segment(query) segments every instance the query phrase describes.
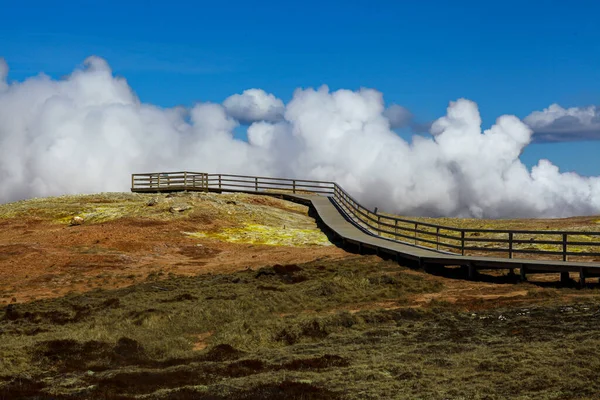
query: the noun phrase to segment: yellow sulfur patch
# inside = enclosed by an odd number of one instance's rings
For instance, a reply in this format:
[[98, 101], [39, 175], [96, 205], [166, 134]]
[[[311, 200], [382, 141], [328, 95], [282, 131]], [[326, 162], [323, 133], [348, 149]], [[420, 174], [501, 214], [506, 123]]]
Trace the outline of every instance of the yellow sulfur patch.
[[187, 236], [202, 238], [211, 238], [227, 242], [270, 245], [277, 246], [327, 246], [331, 245], [326, 235], [316, 228], [312, 229], [301, 229], [281, 226], [279, 227], [256, 224], [245, 224], [241, 227], [233, 228], [227, 228], [217, 232], [184, 232]]

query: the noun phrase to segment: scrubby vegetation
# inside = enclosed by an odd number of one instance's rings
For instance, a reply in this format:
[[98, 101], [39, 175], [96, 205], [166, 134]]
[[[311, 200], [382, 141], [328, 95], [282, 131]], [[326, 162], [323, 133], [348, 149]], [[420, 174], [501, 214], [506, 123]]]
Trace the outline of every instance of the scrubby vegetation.
[[600, 367], [600, 311], [596, 292], [582, 293], [578, 300], [565, 302], [559, 290], [548, 290], [547, 295], [536, 289], [523, 299], [536, 305], [507, 308], [499, 302], [455, 304], [439, 299], [417, 308], [411, 299], [445, 290], [440, 280], [371, 256], [353, 256], [341, 261], [319, 261], [298, 265], [277, 265], [230, 274], [189, 277], [151, 277], [145, 282], [117, 290], [101, 290], [31, 303], [9, 305], [0, 316], [0, 399], [281, 399], [334, 399], [401, 398], [416, 399], [469, 398], [492, 399], [515, 398], [565, 399], [593, 397], [600, 388], [596, 373]]
[[[90, 399], [122, 400], [203, 399], [568, 399], [595, 398], [600, 390], [600, 295], [596, 287], [580, 290], [557, 286], [544, 277], [535, 285], [499, 271], [479, 277], [480, 282], [467, 282], [461, 268], [447, 268], [441, 277], [423, 273], [374, 256], [347, 253], [330, 245], [304, 206], [262, 196], [196, 193], [168, 195], [106, 194], [29, 200], [0, 206], [0, 265], [2, 273], [0, 320], [0, 399], [61, 400]], [[24, 286], [32, 296], [44, 291], [43, 300], [25, 301], [14, 297]], [[307, 263], [278, 261], [295, 251], [314, 261]], [[73, 217], [81, 217], [82, 225], [73, 225]], [[482, 221], [478, 224], [506, 223]]]

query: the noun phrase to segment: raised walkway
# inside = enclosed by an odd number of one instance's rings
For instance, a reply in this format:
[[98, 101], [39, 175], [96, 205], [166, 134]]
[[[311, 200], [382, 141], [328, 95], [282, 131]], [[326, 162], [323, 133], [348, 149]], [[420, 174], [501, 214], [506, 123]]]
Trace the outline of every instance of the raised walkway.
[[376, 236], [361, 229], [350, 221], [340, 211], [338, 207], [330, 198], [318, 196], [301, 196], [285, 195], [286, 198], [296, 198], [309, 201], [314, 208], [322, 222], [334, 233], [344, 241], [355, 244], [360, 248], [364, 247], [373, 249], [378, 252], [384, 252], [396, 256], [398, 260], [407, 259], [416, 262], [421, 266], [426, 268], [433, 265], [445, 266], [458, 265], [468, 267], [470, 277], [479, 269], [519, 269], [523, 278], [529, 273], [545, 273], [574, 272], [579, 273], [581, 279], [600, 276], [600, 266], [584, 262], [569, 262], [508, 258], [500, 258], [456, 255], [452, 254], [446, 254], [405, 243], [401, 243]]

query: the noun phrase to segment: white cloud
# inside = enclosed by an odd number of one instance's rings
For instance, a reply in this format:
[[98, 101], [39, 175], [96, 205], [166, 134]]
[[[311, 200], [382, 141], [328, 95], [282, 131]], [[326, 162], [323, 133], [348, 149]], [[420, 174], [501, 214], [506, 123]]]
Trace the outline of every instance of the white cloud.
[[541, 142], [558, 142], [567, 141], [600, 140], [600, 108], [594, 106], [582, 107], [564, 108], [557, 104], [553, 104], [542, 111], [536, 111], [527, 116], [524, 120], [534, 131], [534, 140]]
[[234, 139], [233, 132], [242, 117], [233, 113], [231, 104], [246, 104], [238, 98], [228, 105], [201, 103], [191, 108], [163, 108], [140, 102], [125, 80], [112, 76], [109, 65], [99, 58], [91, 58], [67, 77], [57, 81], [41, 75], [19, 82], [12, 82], [9, 90], [0, 91], [0, 203], [27, 197], [72, 193], [128, 190], [130, 172], [177, 170], [254, 174], [337, 181], [367, 205], [403, 214], [491, 217], [558, 217], [600, 213], [600, 177], [586, 178], [570, 173], [562, 173], [546, 159], [529, 171], [518, 158], [532, 138], [532, 130], [515, 116], [501, 116], [491, 128], [483, 131], [477, 104], [464, 98], [450, 103], [446, 115], [432, 124], [433, 137], [415, 137], [410, 144], [390, 130], [390, 118], [381, 93], [372, 89], [331, 91], [325, 86], [318, 89], [296, 90], [291, 101], [286, 105], [261, 91], [241, 95], [271, 100], [245, 109], [245, 122], [257, 121], [248, 127], [248, 142]]
[[275, 122], [281, 120], [285, 109], [284, 103], [273, 95], [266, 92], [260, 89], [249, 89], [240, 94], [235, 94], [227, 98], [223, 103], [223, 105], [230, 116], [244, 124], [249, 124], [258, 121], [264, 121]]

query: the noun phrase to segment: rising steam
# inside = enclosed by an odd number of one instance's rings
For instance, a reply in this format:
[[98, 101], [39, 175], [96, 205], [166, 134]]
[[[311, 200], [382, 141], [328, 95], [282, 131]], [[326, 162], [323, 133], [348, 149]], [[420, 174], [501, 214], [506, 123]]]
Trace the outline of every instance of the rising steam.
[[[168, 170], [189, 170], [335, 180], [368, 205], [403, 214], [491, 217], [558, 217], [600, 213], [600, 178], [585, 178], [572, 173], [560, 173], [557, 167], [544, 159], [529, 171], [518, 158], [532, 138], [532, 130], [515, 116], [501, 116], [493, 127], [482, 132], [480, 115], [476, 103], [463, 99], [450, 103], [446, 114], [431, 126], [432, 138], [417, 137], [409, 144], [391, 130], [410, 123], [411, 114], [399, 105], [385, 109], [382, 94], [371, 89], [329, 91], [327, 87], [296, 91], [288, 104], [262, 90], [254, 89], [229, 97], [223, 104], [201, 103], [191, 108], [162, 108], [140, 102], [124, 79], [113, 76], [108, 64], [100, 58], [91, 57], [68, 77], [56, 81], [42, 74], [22, 82], [7, 83], [8, 66], [0, 60], [0, 202], [32, 197], [70, 193], [129, 190], [129, 173]], [[234, 139], [233, 130], [239, 123], [248, 124], [248, 142]]]

